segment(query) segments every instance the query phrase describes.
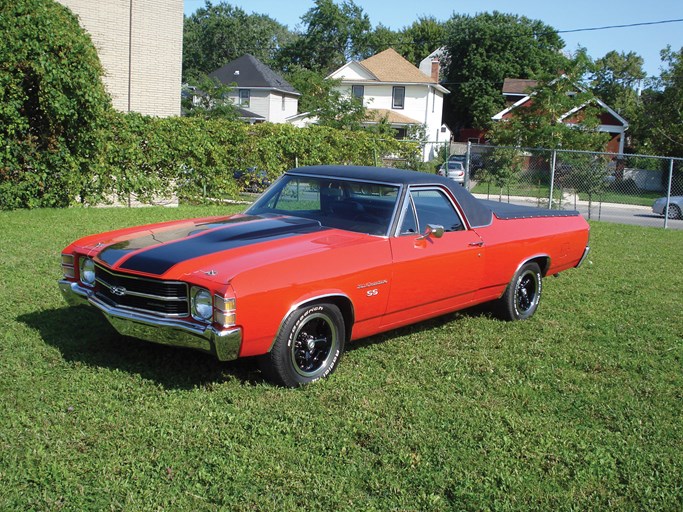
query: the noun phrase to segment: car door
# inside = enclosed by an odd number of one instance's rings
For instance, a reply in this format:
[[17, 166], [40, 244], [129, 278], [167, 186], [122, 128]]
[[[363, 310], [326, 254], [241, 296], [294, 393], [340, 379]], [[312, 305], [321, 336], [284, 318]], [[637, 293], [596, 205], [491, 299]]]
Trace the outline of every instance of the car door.
[[[392, 275], [389, 300], [383, 323], [384, 327], [397, 326], [464, 307], [471, 302], [481, 283], [484, 261], [484, 243], [474, 230], [468, 229], [447, 190], [433, 187], [411, 187], [406, 196], [399, 219], [399, 226], [396, 233], [390, 240], [392, 255]], [[436, 233], [426, 236], [427, 227], [443, 226], [443, 236], [437, 238]]]

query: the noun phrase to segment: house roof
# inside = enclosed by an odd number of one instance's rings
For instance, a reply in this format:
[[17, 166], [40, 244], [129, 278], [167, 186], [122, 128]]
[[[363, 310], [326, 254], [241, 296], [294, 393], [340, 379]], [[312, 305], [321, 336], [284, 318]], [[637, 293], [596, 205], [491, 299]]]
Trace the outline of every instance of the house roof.
[[250, 54], [246, 54], [226, 64], [222, 67], [212, 72], [209, 76], [217, 79], [227, 85], [236, 84], [237, 87], [247, 88], [264, 88], [276, 90], [298, 96], [301, 94], [281, 76]]
[[526, 95], [530, 93], [532, 89], [538, 85], [538, 81], [529, 79], [525, 79], [505, 78], [503, 85], [502, 91], [504, 95]]
[[396, 52], [392, 47], [388, 49], [360, 62], [360, 64], [373, 74], [380, 81], [384, 82], [431, 83], [435, 83], [430, 76], [425, 75], [416, 67]]
[[265, 117], [262, 116], [240, 107], [235, 107], [236, 110], [240, 119], [255, 120], [265, 120]]
[[[601, 100], [596, 97], [591, 100], [576, 107], [561, 115], [557, 120], [561, 122], [568, 120], [575, 114], [586, 107], [590, 102], [595, 102], [618, 123], [615, 126], [619, 125], [623, 131], [629, 127], [628, 121], [622, 117], [615, 111]], [[512, 111], [516, 108], [523, 105], [532, 100], [536, 93], [527, 91], [527, 93], [512, 93], [522, 97], [510, 106], [494, 115], [492, 119], [496, 121], [504, 118]], [[568, 79], [564, 74], [550, 82], [554, 84], [557, 80]], [[530, 80], [512, 79], [506, 79], [506, 83], [508, 80], [520, 82], [531, 82]], [[582, 93], [584, 90], [580, 85], [574, 84]]]
[[392, 124], [406, 125], [407, 124], [420, 124], [420, 121], [414, 119], [399, 113], [388, 109], [372, 108], [366, 108], [366, 119], [370, 122], [379, 122], [386, 117], [387, 121]]

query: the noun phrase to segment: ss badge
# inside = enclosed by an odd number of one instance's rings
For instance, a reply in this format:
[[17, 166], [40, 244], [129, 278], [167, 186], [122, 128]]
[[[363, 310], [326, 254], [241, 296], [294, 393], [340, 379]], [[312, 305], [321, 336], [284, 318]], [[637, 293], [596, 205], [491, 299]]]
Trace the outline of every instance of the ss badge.
[[367, 290], [366, 293], [367, 296], [370, 297], [378, 295], [379, 291], [378, 289], [370, 289], [372, 290]]

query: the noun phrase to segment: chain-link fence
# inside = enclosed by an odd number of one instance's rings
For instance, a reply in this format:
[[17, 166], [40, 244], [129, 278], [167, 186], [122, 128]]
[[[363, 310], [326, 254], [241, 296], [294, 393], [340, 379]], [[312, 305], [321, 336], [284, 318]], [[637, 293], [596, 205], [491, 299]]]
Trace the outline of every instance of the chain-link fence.
[[668, 227], [683, 227], [683, 159], [677, 158], [561, 150], [503, 147], [468, 143], [450, 145], [448, 158], [452, 162], [460, 161], [465, 171], [464, 185], [477, 196], [507, 202], [532, 205], [543, 208], [578, 210], [589, 219]]

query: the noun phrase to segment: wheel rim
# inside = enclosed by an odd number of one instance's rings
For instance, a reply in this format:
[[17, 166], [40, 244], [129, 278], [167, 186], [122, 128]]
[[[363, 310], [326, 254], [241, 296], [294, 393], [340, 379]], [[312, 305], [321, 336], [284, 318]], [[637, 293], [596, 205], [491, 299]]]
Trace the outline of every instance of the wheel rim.
[[516, 306], [519, 313], [524, 314], [530, 311], [534, 308], [538, 295], [538, 286], [537, 277], [535, 273], [531, 271], [527, 271], [518, 278], [515, 296]]
[[294, 337], [294, 341], [291, 346], [292, 363], [296, 372], [305, 377], [315, 377], [325, 368], [329, 359], [338, 343], [337, 329], [330, 317], [322, 313], [316, 313], [310, 315], [298, 328]]
[[669, 205], [668, 212], [668, 218], [672, 219], [676, 219], [678, 218], [680, 214], [679, 210], [677, 206], [672, 204], [673, 205]]

